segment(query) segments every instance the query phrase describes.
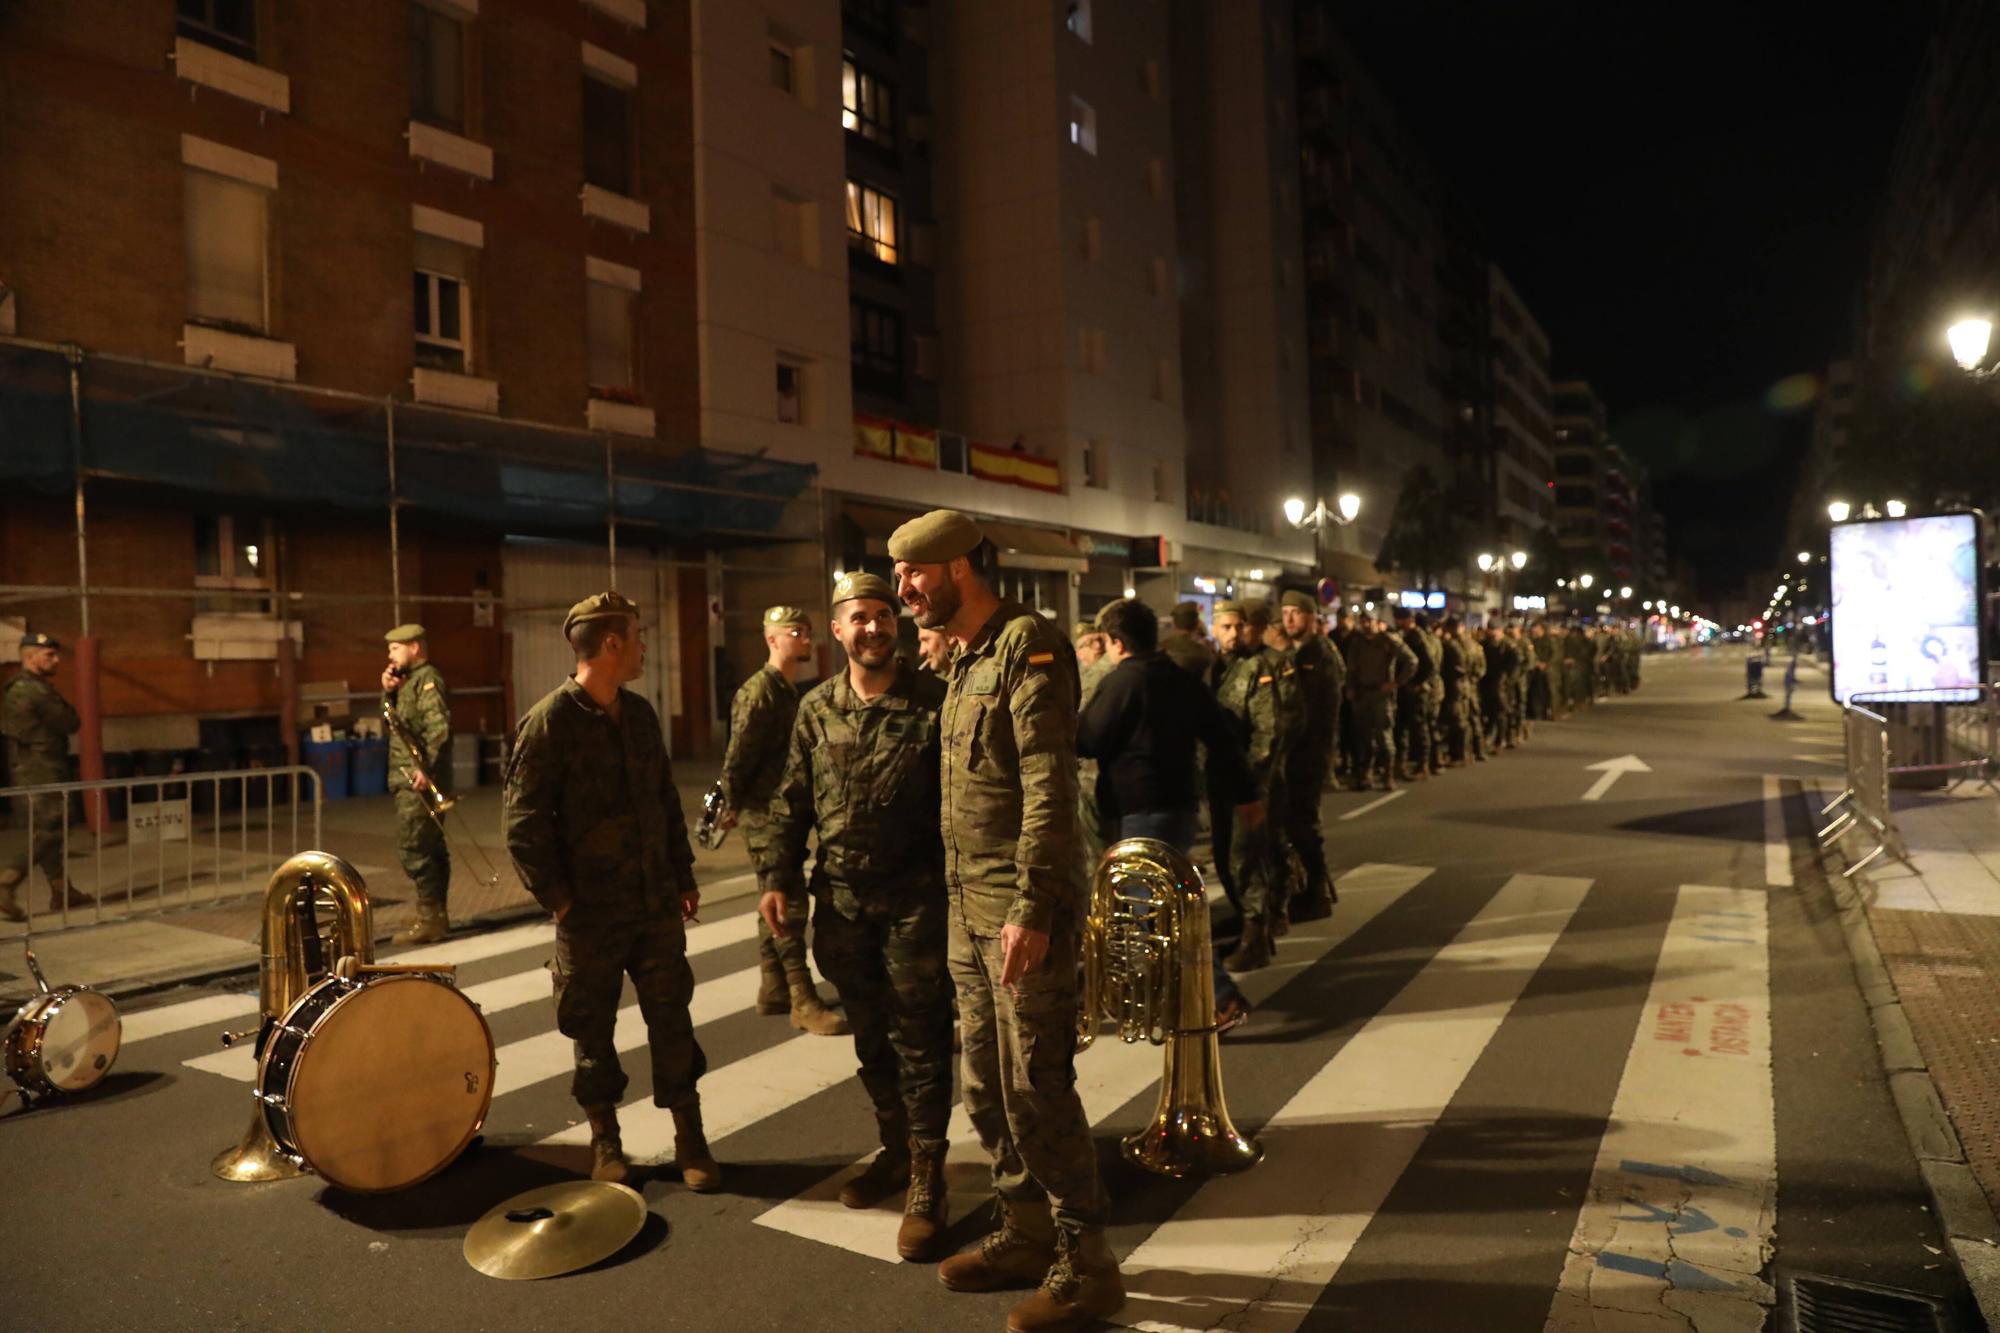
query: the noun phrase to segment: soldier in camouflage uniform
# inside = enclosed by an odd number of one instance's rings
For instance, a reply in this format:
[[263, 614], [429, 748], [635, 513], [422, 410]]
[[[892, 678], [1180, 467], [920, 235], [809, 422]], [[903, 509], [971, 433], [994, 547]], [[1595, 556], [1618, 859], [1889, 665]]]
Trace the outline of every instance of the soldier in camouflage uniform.
[[1441, 682], [1438, 678], [1439, 654], [1433, 655], [1423, 617], [1411, 609], [1403, 607], [1395, 613], [1400, 637], [1417, 664], [1415, 674], [1398, 689], [1394, 723], [1402, 777], [1407, 781], [1423, 780], [1430, 772], [1431, 698], [1434, 687], [1441, 703]]
[[1515, 748], [1517, 730], [1512, 701], [1512, 679], [1518, 663], [1517, 651], [1497, 625], [1489, 625], [1484, 634], [1487, 663], [1480, 693], [1490, 743], [1495, 750]]
[[1393, 790], [1396, 766], [1395, 733], [1397, 693], [1420, 669], [1416, 657], [1402, 639], [1388, 632], [1380, 615], [1362, 615], [1357, 632], [1350, 640], [1346, 660], [1348, 669], [1346, 695], [1355, 723], [1354, 788], [1365, 790], [1371, 773], [1380, 770], [1383, 791]]
[[1218, 859], [1226, 860], [1243, 918], [1240, 945], [1224, 962], [1233, 973], [1253, 970], [1270, 964], [1277, 925], [1301, 876], [1282, 822], [1288, 809], [1288, 759], [1303, 730], [1303, 708], [1295, 671], [1282, 653], [1262, 645], [1270, 616], [1266, 602], [1226, 601], [1216, 604], [1212, 626], [1225, 656], [1216, 688], [1217, 702], [1235, 726], [1266, 817], [1254, 827], [1232, 828], [1233, 808], [1227, 803], [1211, 801], [1212, 842]]
[[1519, 623], [1510, 621], [1504, 629], [1505, 637], [1514, 654], [1515, 664], [1510, 676], [1510, 693], [1509, 700], [1517, 743], [1525, 742], [1529, 735], [1528, 691], [1533, 658], [1528, 641], [1523, 637]]
[[1468, 757], [1467, 655], [1460, 622], [1456, 617], [1448, 617], [1441, 622], [1439, 633], [1442, 644], [1440, 676], [1445, 692], [1443, 707], [1443, 741], [1447, 764], [1452, 767], [1463, 766]]
[[1475, 629], [1461, 629], [1461, 645], [1466, 661], [1465, 711], [1473, 761], [1484, 762], [1488, 753], [1486, 712], [1481, 698], [1484, 678], [1487, 670], [1487, 659], [1482, 632]]
[[[814, 908], [814, 956], [841, 996], [853, 1028], [862, 1084], [873, 1104], [883, 1150], [838, 1195], [848, 1208], [867, 1208], [907, 1189], [897, 1251], [907, 1260], [932, 1259], [945, 1219], [944, 1163], [951, 1106], [951, 1004], [942, 846], [934, 817], [940, 802], [938, 717], [946, 684], [901, 663], [895, 654], [897, 606], [887, 581], [871, 573], [849, 573], [833, 589], [831, 629], [849, 658], [847, 670], [811, 690], [801, 703], [781, 781], [770, 802], [770, 835], [758, 864], [761, 914], [781, 936], [792, 932], [811, 890]], [[816, 834], [818, 852], [809, 882], [805, 873], [808, 836]]]
[[[767, 607], [761, 620], [768, 661], [736, 690], [731, 709], [731, 733], [720, 776], [726, 810], [722, 827], [742, 827], [745, 846], [754, 867], [766, 860], [768, 837], [768, 805], [782, 773], [800, 698], [794, 680], [813, 653], [810, 622], [804, 610], [788, 606]], [[844, 1035], [849, 1025], [825, 1005], [815, 987], [806, 956], [807, 923], [803, 904], [785, 932], [775, 934], [769, 923], [759, 918], [760, 986], [755, 1007], [764, 1015], [789, 1014], [792, 1027], [817, 1035]]]
[[1171, 630], [1161, 639], [1160, 650], [1171, 660], [1207, 683], [1216, 659], [1216, 651], [1201, 634], [1200, 605], [1193, 601], [1183, 601], [1176, 604], [1171, 614]]
[[954, 646], [949, 636], [937, 630], [919, 629], [917, 633], [918, 659], [915, 664], [916, 669], [942, 682], [946, 678]]
[[1289, 646], [1288, 659], [1293, 669], [1302, 712], [1300, 737], [1290, 750], [1285, 774], [1288, 809], [1284, 814], [1287, 837], [1303, 868], [1303, 888], [1290, 902], [1289, 914], [1296, 923], [1330, 916], [1335, 894], [1327, 866], [1321, 822], [1322, 796], [1336, 752], [1346, 664], [1322, 628], [1317, 604], [1310, 594], [1292, 589], [1281, 596], [1280, 617]]
[[942, 714], [942, 804], [950, 959], [963, 1027], [962, 1090], [967, 1112], [991, 1158], [1003, 1224], [977, 1247], [943, 1262], [939, 1280], [954, 1290], [990, 1290], [1039, 1282], [1041, 1287], [1009, 1314], [1014, 1330], [1072, 1328], [1113, 1314], [1125, 1301], [1122, 1279], [1103, 1233], [1108, 1207], [1089, 1126], [1075, 1084], [1080, 928], [1088, 907], [1078, 848], [1075, 737], [1079, 680], [1070, 642], [1034, 608], [996, 598], [981, 572], [983, 536], [974, 520], [954, 510], [936, 510], [901, 526], [889, 539], [899, 595], [922, 626], [947, 628], [959, 645]]
[[1530, 660], [1530, 673], [1527, 694], [1527, 713], [1532, 720], [1553, 720], [1555, 713], [1555, 687], [1558, 678], [1555, 669], [1558, 645], [1548, 635], [1544, 621], [1536, 620], [1530, 627], [1527, 647]]
[[1594, 645], [1583, 625], [1579, 622], [1571, 625], [1565, 638], [1565, 674], [1569, 704], [1572, 710], [1594, 702], [1595, 680], [1595, 660]]
[[451, 713], [443, 676], [426, 656], [425, 629], [421, 624], [409, 623], [396, 626], [384, 634], [389, 662], [382, 673], [383, 709], [393, 710], [419, 746], [414, 752], [393, 729], [389, 736], [389, 785], [395, 805], [399, 861], [416, 888], [416, 919], [394, 938], [400, 944], [432, 943], [445, 939], [449, 930], [448, 893], [451, 877], [450, 856], [443, 829], [421, 793], [426, 784], [448, 796], [452, 773]]
[[671, 1111], [676, 1133], [675, 1159], [687, 1187], [702, 1193], [720, 1188], [721, 1172], [705, 1142], [697, 1082], [707, 1067], [688, 1012], [695, 982], [687, 961], [685, 922], [695, 917], [700, 900], [686, 824], [658, 716], [646, 699], [621, 687], [641, 674], [645, 654], [638, 606], [614, 591], [587, 598], [570, 609], [563, 630], [578, 658], [576, 674], [533, 706], [520, 721], [506, 775], [503, 808], [504, 837], [523, 885], [556, 919], [556, 955], [551, 964], [558, 1029], [576, 1044], [572, 1093], [590, 1120], [594, 1180], [623, 1181], [630, 1172], [620, 1142], [616, 1108], [627, 1082], [613, 1037], [623, 980], [632, 981], [651, 1049], [654, 1103]]
[[[1083, 757], [1079, 762], [1079, 815], [1084, 874], [1087, 880], [1107, 846], [1105, 822], [1097, 803], [1097, 762]], [[1117, 664], [1106, 655], [1107, 640], [1094, 621], [1078, 621], [1073, 630], [1072, 645], [1079, 665], [1080, 679], [1079, 713], [1089, 702], [1104, 679]]]
[[[70, 736], [79, 730], [79, 716], [52, 683], [60, 662], [61, 644], [44, 633], [27, 633], [20, 640], [21, 668], [0, 694], [0, 734], [5, 736], [10, 786], [34, 786], [69, 782]], [[15, 799], [22, 820], [27, 826], [19, 836], [28, 844], [14, 849], [0, 869], [0, 917], [19, 922], [27, 917], [17, 899], [18, 887], [27, 877], [30, 860], [48, 879], [51, 911], [90, 906], [95, 900], [67, 885], [64, 857], [65, 794], [47, 793]]]

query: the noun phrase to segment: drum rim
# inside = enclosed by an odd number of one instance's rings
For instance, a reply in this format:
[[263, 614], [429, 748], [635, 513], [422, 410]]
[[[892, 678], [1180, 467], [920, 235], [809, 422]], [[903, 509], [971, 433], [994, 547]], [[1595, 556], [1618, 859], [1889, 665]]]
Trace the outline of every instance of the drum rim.
[[[108, 1076], [122, 1051], [122, 1015], [109, 996], [89, 986], [62, 986], [31, 997], [25, 1002], [5, 1030], [4, 1062], [7, 1074], [17, 1085], [41, 1095], [72, 1095], [88, 1091]], [[87, 995], [102, 1001], [111, 1014], [113, 1042], [109, 1059], [93, 1080], [75, 1087], [64, 1087], [50, 1078], [43, 1052], [51, 1023], [70, 1002]]]
[[[281, 1147], [329, 1183], [350, 1194], [384, 1194], [411, 1188], [437, 1174], [456, 1161], [482, 1129], [491, 1109], [498, 1056], [492, 1033], [481, 1009], [445, 973], [398, 973], [361, 981], [329, 976], [302, 995], [285, 1017], [330, 982], [343, 982], [345, 992], [322, 1012], [312, 1027], [299, 1037], [286, 1073], [279, 1103], [266, 1104], [282, 1118], [285, 1133], [276, 1136]], [[328, 1174], [304, 1153], [295, 1131], [292, 1092], [307, 1051], [311, 1047], [321, 1025], [330, 1020], [336, 1010], [351, 999], [375, 987], [405, 981], [419, 981], [441, 986], [459, 998], [477, 1021], [486, 1046], [486, 1073], [479, 1112], [459, 1142], [434, 1166], [422, 1174], [391, 1186], [354, 1185]], [[278, 1040], [275, 1034], [260, 1062], [259, 1091], [263, 1091], [264, 1071]]]

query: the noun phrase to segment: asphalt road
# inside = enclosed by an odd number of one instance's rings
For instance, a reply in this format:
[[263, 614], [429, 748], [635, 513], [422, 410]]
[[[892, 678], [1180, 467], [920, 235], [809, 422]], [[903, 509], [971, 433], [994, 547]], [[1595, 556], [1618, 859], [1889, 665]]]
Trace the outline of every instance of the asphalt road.
[[[1078, 1059], [1134, 1297], [1123, 1318], [1152, 1326], [1449, 1330], [1777, 1328], [1777, 1296], [1789, 1273], [1826, 1274], [1938, 1295], [1977, 1328], [1897, 1119], [1810, 837], [1797, 777], [1832, 777], [1839, 736], [1823, 704], [1802, 724], [1769, 721], [1774, 703], [1741, 700], [1741, 655], [1694, 653], [1646, 659], [1643, 690], [1537, 731], [1525, 748], [1412, 787], [1393, 801], [1337, 792], [1325, 800], [1329, 860], [1342, 876], [1335, 919], [1293, 931], [1273, 967], [1248, 981], [1258, 1012], [1223, 1044], [1228, 1102], [1239, 1128], [1264, 1142], [1266, 1161], [1237, 1178], [1183, 1183], [1145, 1175], [1118, 1157], [1118, 1140], [1152, 1113], [1159, 1054], [1106, 1039]], [[663, 1170], [642, 1184], [653, 1217], [630, 1250], [594, 1269], [553, 1281], [502, 1284], [470, 1270], [460, 1254], [465, 1228], [503, 1198], [580, 1172], [586, 1150], [549, 1139], [572, 1126], [566, 1063], [539, 968], [551, 950], [532, 928], [454, 950], [500, 950], [461, 965], [460, 986], [481, 988], [502, 1065], [484, 1145], [429, 1182], [396, 1195], [347, 1195], [313, 1178], [246, 1186], [215, 1180], [207, 1163], [241, 1134], [251, 1111], [248, 1059], [216, 1056], [226, 993], [182, 994], [126, 1018], [131, 1036], [108, 1081], [88, 1096], [0, 1117], [0, 1186], [11, 1240], [4, 1323], [34, 1329], [501, 1328], [957, 1329], [1000, 1328], [1013, 1297], [948, 1294], [928, 1270], [879, 1257], [890, 1214], [846, 1214], [824, 1196], [872, 1146], [872, 1124], [843, 1039], [808, 1038], [747, 1008], [756, 948], [741, 899], [725, 906], [694, 941], [699, 1033], [711, 1065], [703, 1090], [727, 1192], [696, 1198]], [[962, 1241], [980, 1234], [978, 1154], [961, 1146], [953, 1176]], [[1629, 754], [1644, 762], [1586, 801], [1606, 762]], [[647, 1104], [643, 1050], [627, 1055], [631, 1101]], [[628, 1145], [643, 1147], [658, 1122], [628, 1113]]]

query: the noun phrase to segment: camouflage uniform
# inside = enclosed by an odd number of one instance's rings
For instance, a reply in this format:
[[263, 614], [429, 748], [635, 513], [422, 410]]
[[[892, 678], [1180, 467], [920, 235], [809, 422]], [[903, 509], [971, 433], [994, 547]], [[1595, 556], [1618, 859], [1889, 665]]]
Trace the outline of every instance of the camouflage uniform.
[[1505, 632], [1505, 639], [1514, 654], [1514, 666], [1509, 677], [1510, 692], [1509, 700], [1517, 741], [1525, 740], [1527, 735], [1529, 678], [1532, 660], [1530, 646], [1520, 633], [1518, 627], [1510, 625]]
[[[720, 776], [727, 808], [734, 812], [753, 866], [763, 865], [769, 850], [768, 807], [785, 769], [788, 743], [799, 708], [799, 691], [780, 671], [767, 663], [738, 687], [732, 703], [730, 737]], [[789, 938], [777, 938], [760, 914], [758, 924], [760, 962], [768, 979], [781, 970], [784, 984], [812, 984], [806, 956], [807, 921], [804, 902], [788, 903], [786, 922]], [[767, 999], [767, 1006], [782, 1012], [790, 1010], [781, 993]]]
[[575, 1043], [574, 1099], [585, 1106], [616, 1104], [628, 1084], [613, 1039], [623, 980], [629, 973], [649, 1036], [655, 1104], [677, 1111], [698, 1108], [697, 1081], [707, 1067], [687, 1010], [694, 986], [678, 899], [696, 888], [686, 824], [657, 715], [645, 698], [621, 689], [617, 717], [605, 712], [573, 677], [533, 706], [520, 722], [505, 780], [503, 834], [523, 884], [546, 910], [565, 913], [557, 925], [553, 975], [558, 1029]]
[[1443, 654], [1440, 676], [1444, 686], [1443, 723], [1445, 750], [1452, 762], [1464, 762], [1468, 756], [1468, 728], [1467, 673], [1468, 657], [1462, 632], [1455, 632], [1443, 639]]
[[416, 887], [419, 909], [441, 914], [446, 911], [451, 872], [449, 852], [442, 826], [431, 816], [422, 796], [412, 787], [406, 770], [420, 767], [441, 794], [449, 794], [452, 770], [452, 739], [450, 709], [444, 679], [436, 667], [427, 660], [417, 663], [396, 689], [384, 692], [384, 707], [391, 707], [420, 745], [422, 753], [413, 753], [393, 730], [389, 737], [389, 786], [394, 795], [400, 864]]
[[[942, 715], [942, 825], [950, 926], [950, 964], [962, 1021], [964, 1106], [992, 1160], [995, 1189], [1008, 1202], [1029, 1202], [1048, 1195], [1057, 1225], [1074, 1236], [1101, 1231], [1108, 1209], [1089, 1126], [1074, 1084], [1080, 922], [1086, 907], [1078, 850], [1075, 731], [1080, 685], [1072, 645], [1032, 607], [1005, 600], [954, 659]], [[1048, 933], [1049, 949], [1042, 962], [1011, 988], [1002, 987], [1001, 927], [1012, 924]]]
[[1393, 780], [1396, 766], [1395, 735], [1397, 689], [1418, 671], [1418, 662], [1406, 644], [1386, 627], [1373, 635], [1357, 633], [1349, 642], [1347, 695], [1355, 721], [1354, 782], [1363, 786], [1378, 764], [1385, 780]]
[[1327, 636], [1314, 629], [1289, 651], [1289, 659], [1300, 707], [1299, 737], [1288, 753], [1285, 769], [1285, 835], [1302, 866], [1304, 892], [1313, 901], [1329, 897], [1330, 886], [1321, 821], [1322, 794], [1336, 751], [1345, 667], [1339, 653]]
[[1217, 657], [1215, 650], [1206, 642], [1189, 633], [1171, 629], [1162, 635], [1159, 646], [1161, 651], [1177, 665], [1206, 681]]
[[1254, 830], [1233, 829], [1233, 810], [1226, 804], [1211, 804], [1212, 845], [1217, 859], [1228, 863], [1230, 884], [1244, 915], [1274, 922], [1283, 913], [1300, 876], [1284, 826], [1290, 808], [1287, 785], [1288, 757], [1302, 734], [1305, 716], [1294, 670], [1281, 652], [1262, 647], [1226, 656], [1216, 690], [1217, 702], [1235, 724], [1267, 818]]
[[1487, 669], [1487, 655], [1479, 633], [1467, 630], [1461, 633], [1462, 647], [1466, 660], [1466, 684], [1464, 693], [1467, 729], [1473, 757], [1477, 760], [1484, 760], [1488, 749], [1486, 737], [1487, 720], [1481, 697], [1483, 680]]
[[[53, 684], [24, 669], [14, 676], [0, 695], [0, 734], [6, 738], [9, 785], [32, 786], [68, 782], [69, 737], [80, 728], [79, 715]], [[54, 793], [15, 798], [19, 821], [33, 829], [31, 838], [26, 827], [0, 867], [0, 874], [12, 882], [25, 876], [30, 859], [56, 887], [64, 883], [64, 817], [66, 796]]]
[[1443, 645], [1441, 637], [1428, 624], [1421, 627], [1425, 650], [1431, 663], [1431, 673], [1427, 683], [1425, 698], [1426, 712], [1426, 760], [1429, 773], [1435, 774], [1441, 771], [1443, 684], [1441, 674]]
[[1569, 702], [1572, 709], [1593, 702], [1595, 686], [1595, 658], [1594, 645], [1589, 635], [1579, 626], [1572, 626], [1565, 639], [1565, 673]]
[[[854, 1037], [861, 1081], [882, 1121], [907, 1122], [909, 1136], [926, 1143], [945, 1141], [951, 1106], [951, 986], [946, 964], [947, 938], [942, 846], [933, 821], [940, 804], [938, 715], [947, 689], [936, 677], [900, 665], [890, 689], [870, 701], [857, 696], [846, 671], [811, 689], [800, 706], [782, 775], [769, 802], [769, 833], [757, 862], [761, 890], [784, 893], [788, 917], [804, 918], [808, 891], [815, 901], [813, 957], [840, 993]], [[816, 833], [818, 851], [810, 881], [805, 874], [808, 835]]]
[[1531, 660], [1527, 699], [1528, 716], [1535, 720], [1551, 720], [1555, 714], [1555, 688], [1559, 681], [1556, 665], [1558, 645], [1538, 624], [1530, 633], [1527, 644]]
[[1415, 672], [1399, 687], [1393, 724], [1398, 755], [1403, 770], [1412, 777], [1427, 771], [1430, 763], [1430, 698], [1433, 687], [1442, 685], [1437, 678], [1438, 660], [1431, 655], [1426, 632], [1414, 622], [1410, 628], [1399, 631], [1398, 636], [1416, 662]]

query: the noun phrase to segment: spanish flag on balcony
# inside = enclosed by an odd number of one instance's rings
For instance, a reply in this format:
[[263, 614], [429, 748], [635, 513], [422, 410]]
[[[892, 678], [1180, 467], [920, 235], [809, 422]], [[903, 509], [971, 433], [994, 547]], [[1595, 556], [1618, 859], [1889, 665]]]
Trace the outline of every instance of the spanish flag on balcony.
[[938, 443], [936, 430], [897, 422], [895, 429], [894, 450], [895, 461], [934, 470], [938, 465]]
[[1056, 461], [1013, 450], [971, 441], [968, 446], [971, 473], [976, 477], [1060, 493], [1062, 489], [1060, 466]]
[[854, 419], [855, 439], [855, 452], [857, 456], [878, 458], [887, 461], [894, 459], [894, 446], [895, 424], [887, 419], [857, 414]]

